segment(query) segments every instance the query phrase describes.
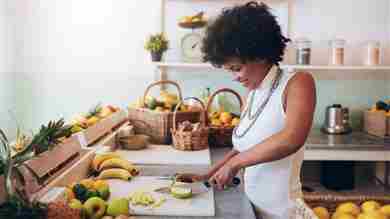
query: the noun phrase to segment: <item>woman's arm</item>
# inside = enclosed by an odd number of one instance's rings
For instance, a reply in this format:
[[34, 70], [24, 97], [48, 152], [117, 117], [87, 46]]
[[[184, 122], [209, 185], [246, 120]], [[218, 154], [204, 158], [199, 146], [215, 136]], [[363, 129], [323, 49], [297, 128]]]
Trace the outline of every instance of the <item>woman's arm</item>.
[[316, 102], [316, 92], [314, 80], [310, 74], [304, 73], [299, 73], [290, 80], [287, 86], [286, 98], [286, 123], [283, 130], [270, 137], [246, 151], [238, 154], [232, 158], [225, 164], [224, 168], [222, 168], [211, 178], [217, 182], [219, 188], [222, 186], [236, 174], [239, 169], [262, 163], [276, 161], [288, 156], [296, 152], [303, 146], [311, 128]]

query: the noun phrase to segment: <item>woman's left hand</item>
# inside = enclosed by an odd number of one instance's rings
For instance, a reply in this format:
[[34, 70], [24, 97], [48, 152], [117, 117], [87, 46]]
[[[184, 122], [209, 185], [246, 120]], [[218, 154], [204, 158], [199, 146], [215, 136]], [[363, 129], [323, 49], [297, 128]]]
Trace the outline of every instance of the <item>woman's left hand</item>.
[[211, 185], [213, 185], [217, 186], [217, 189], [222, 190], [223, 190], [225, 186], [231, 183], [234, 176], [235, 177], [236, 176], [239, 170], [236, 165], [232, 164], [234, 163], [230, 161], [224, 165], [211, 177], [209, 181]]

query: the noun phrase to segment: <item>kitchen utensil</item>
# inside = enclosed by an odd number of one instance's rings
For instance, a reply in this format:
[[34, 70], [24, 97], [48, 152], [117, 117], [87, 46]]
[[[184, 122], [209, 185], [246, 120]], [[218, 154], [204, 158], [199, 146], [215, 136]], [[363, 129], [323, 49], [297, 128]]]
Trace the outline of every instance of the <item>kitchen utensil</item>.
[[326, 108], [324, 125], [323, 126], [321, 130], [326, 133], [329, 134], [343, 134], [348, 133], [352, 131], [350, 126], [349, 123], [349, 112], [348, 108], [343, 108], [341, 104], [334, 104]]
[[[192, 192], [192, 195], [197, 195], [201, 194], [206, 193], [209, 191], [210, 187], [208, 187], [204, 184], [206, 183], [199, 182], [195, 182], [193, 183], [185, 183], [175, 184], [175, 187], [179, 187], [190, 188]], [[166, 194], [171, 194], [171, 190], [172, 186], [167, 186], [165, 187], [161, 187], [154, 190], [154, 192], [156, 192]]]
[[[194, 183], [199, 183], [194, 178], [194, 174], [173, 174], [175, 175], [165, 176], [160, 177], [157, 179], [166, 180], [170, 180], [174, 182], [178, 182], [189, 183], [189, 184]], [[232, 180], [232, 182], [226, 187], [236, 187], [240, 185], [241, 183], [241, 182], [240, 178], [236, 177], [235, 176]], [[200, 182], [209, 189], [212, 186], [209, 181]]]

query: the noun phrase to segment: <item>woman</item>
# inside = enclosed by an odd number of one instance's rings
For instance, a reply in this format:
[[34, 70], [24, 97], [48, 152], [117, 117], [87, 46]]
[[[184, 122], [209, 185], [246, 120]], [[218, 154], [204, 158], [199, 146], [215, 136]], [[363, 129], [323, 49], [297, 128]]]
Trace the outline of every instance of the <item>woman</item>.
[[263, 219], [294, 218], [292, 211], [294, 200], [301, 196], [301, 187], [299, 175], [303, 156], [303, 146], [311, 128], [316, 101], [315, 83], [311, 75], [303, 72], [291, 73], [284, 73], [279, 67], [288, 39], [283, 36], [279, 25], [267, 6], [263, 3], [249, 2], [249, 3], [224, 10], [207, 29], [203, 47], [205, 61], [211, 62], [214, 66], [221, 67], [232, 72], [235, 81], [247, 88], [249, 92], [246, 105], [241, 116], [241, 122], [235, 130], [233, 136], [234, 148], [203, 177], [215, 183], [220, 190], [233, 179], [240, 169], [245, 169], [245, 191], [257, 212]]

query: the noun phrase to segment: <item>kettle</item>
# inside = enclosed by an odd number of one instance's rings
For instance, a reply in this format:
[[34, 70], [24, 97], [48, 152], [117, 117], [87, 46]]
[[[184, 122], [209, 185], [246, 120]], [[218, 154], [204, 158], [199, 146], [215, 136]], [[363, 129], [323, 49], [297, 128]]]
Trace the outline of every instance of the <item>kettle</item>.
[[324, 124], [321, 130], [326, 133], [329, 134], [345, 134], [351, 132], [352, 130], [349, 123], [349, 112], [348, 108], [343, 108], [341, 104], [334, 104], [326, 107], [325, 118]]

